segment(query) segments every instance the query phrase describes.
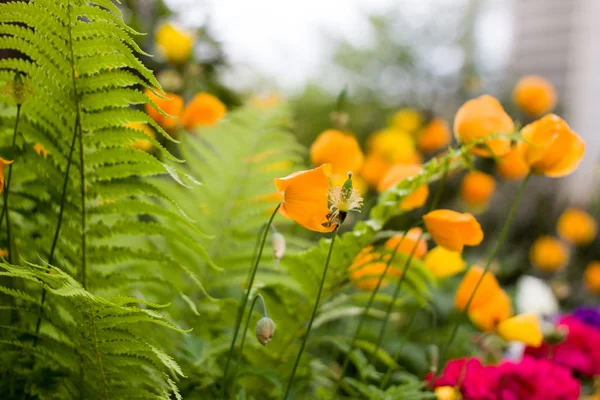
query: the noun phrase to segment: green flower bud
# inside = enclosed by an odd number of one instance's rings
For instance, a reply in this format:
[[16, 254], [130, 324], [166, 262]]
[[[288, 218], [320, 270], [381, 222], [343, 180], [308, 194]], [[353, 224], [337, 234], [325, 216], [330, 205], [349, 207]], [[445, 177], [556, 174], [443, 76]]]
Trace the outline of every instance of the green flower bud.
[[276, 326], [274, 322], [268, 317], [263, 317], [257, 322], [256, 329], [256, 336], [258, 340], [262, 345], [266, 346], [270, 342], [273, 335], [275, 331]]
[[278, 261], [282, 258], [285, 253], [286, 247], [286, 242], [285, 238], [282, 234], [278, 232], [274, 232], [271, 237], [271, 242], [274, 256]]
[[437, 346], [433, 344], [431, 344], [426, 347], [426, 357], [428, 362], [430, 366], [430, 372], [436, 375], [438, 366], [439, 360], [439, 350]]
[[545, 335], [544, 339], [548, 344], [553, 345], [559, 344], [565, 341], [567, 337], [569, 332], [567, 327], [565, 326], [558, 326], [550, 332]]

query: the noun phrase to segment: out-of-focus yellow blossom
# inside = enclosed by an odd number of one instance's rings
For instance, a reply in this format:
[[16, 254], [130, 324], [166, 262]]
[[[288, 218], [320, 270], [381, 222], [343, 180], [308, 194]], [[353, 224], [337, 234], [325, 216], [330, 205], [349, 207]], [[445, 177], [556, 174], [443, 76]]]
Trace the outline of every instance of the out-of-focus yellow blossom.
[[524, 155], [525, 162], [530, 166], [533, 173], [556, 178], [563, 177], [573, 172], [579, 164], [585, 152], [585, 143], [568, 125], [564, 120], [553, 114], [549, 114], [523, 127], [521, 134], [524, 140], [517, 144], [518, 148]]
[[326, 163], [332, 164], [332, 171], [333, 175], [341, 175], [343, 176], [349, 172], [358, 172], [362, 166], [364, 161], [364, 155], [354, 135], [349, 132], [344, 132], [334, 129], [328, 129], [321, 133], [312, 144], [310, 151], [311, 162], [315, 165], [320, 165]]
[[[379, 182], [377, 189], [380, 192], [385, 191], [396, 185], [406, 179], [414, 176], [422, 172], [422, 167], [417, 165], [399, 164], [391, 167]], [[403, 198], [400, 202], [399, 206], [401, 210], [408, 211], [420, 207], [425, 204], [429, 193], [428, 185], [422, 185], [417, 188], [409, 195]]]
[[264, 95], [252, 97], [249, 101], [253, 105], [263, 109], [269, 109], [273, 108], [282, 103], [283, 99], [279, 94], [272, 92], [273, 93], [262, 94]]
[[518, 341], [532, 347], [540, 347], [543, 341], [543, 336], [538, 317], [532, 313], [524, 313], [506, 319], [498, 324], [496, 331], [505, 341]]
[[451, 131], [448, 123], [443, 118], [434, 118], [424, 127], [417, 137], [417, 145], [420, 150], [426, 153], [437, 151], [449, 145], [451, 138]]
[[42, 144], [38, 143], [36, 143], [33, 147], [33, 148], [37, 155], [42, 155], [45, 159], [49, 153]]
[[374, 133], [367, 140], [366, 144], [368, 153], [373, 153], [383, 155], [387, 161], [393, 164], [410, 163], [419, 163], [414, 161], [419, 158], [416, 152], [415, 143], [414, 139], [406, 131], [392, 128], [387, 128]]
[[423, 118], [421, 114], [418, 110], [411, 108], [403, 108], [396, 112], [392, 117], [390, 121], [390, 126], [405, 131], [409, 133], [413, 133], [420, 128], [423, 123]]
[[155, 41], [159, 52], [170, 62], [174, 64], [181, 64], [187, 61], [190, 57], [194, 42], [194, 37], [185, 31], [178, 29], [172, 25], [167, 23], [164, 23], [159, 26], [156, 32]]
[[497, 173], [505, 179], [511, 181], [516, 181], [522, 179], [528, 174], [530, 170], [529, 165], [525, 161], [523, 152], [519, 150], [518, 146], [513, 146], [510, 151], [499, 159], [496, 165]]
[[[460, 107], [455, 116], [454, 125], [454, 134], [457, 140], [465, 144], [469, 144], [492, 134], [509, 134], [514, 132], [514, 124], [512, 119], [505, 111], [498, 100], [488, 95], [484, 95], [466, 102]], [[492, 139], [487, 139], [483, 145], [472, 148], [472, 153], [485, 157], [490, 157], [492, 154], [498, 157], [502, 156], [509, 152], [511, 147], [511, 139], [504, 136]]]
[[557, 100], [557, 94], [553, 85], [545, 79], [539, 76], [529, 75], [521, 78], [514, 87], [512, 95], [513, 100], [520, 109], [531, 117], [537, 117], [552, 111], [556, 104]]
[[[147, 124], [141, 123], [130, 123], [126, 126], [135, 130], [141, 131], [150, 137], [155, 138], [155, 134], [153, 130]], [[131, 143], [131, 145], [133, 148], [148, 152], [152, 149], [152, 142], [148, 140], [138, 139]]]
[[535, 240], [529, 251], [530, 262], [538, 269], [545, 272], [553, 272], [562, 268], [567, 264], [569, 257], [569, 250], [562, 242], [550, 236], [544, 235]]
[[466, 263], [463, 259], [460, 252], [452, 251], [440, 246], [436, 246], [426, 254], [423, 260], [424, 265], [431, 271], [434, 276], [440, 279], [454, 275], [463, 271], [466, 267]]
[[600, 261], [591, 261], [587, 266], [584, 273], [584, 284], [587, 289], [592, 293], [600, 295]]
[[4, 259], [8, 258], [8, 255], [9, 253], [7, 249], [0, 249], [0, 258], [6, 258]]
[[475, 207], [479, 207], [487, 204], [495, 191], [496, 185], [494, 178], [490, 175], [479, 171], [470, 171], [464, 177], [461, 186], [461, 198], [470, 206]]
[[584, 246], [593, 242], [597, 235], [597, 224], [595, 220], [590, 214], [583, 210], [574, 208], [567, 208], [561, 215], [558, 220], [557, 227], [557, 233], [562, 239], [579, 246]]
[[218, 123], [225, 115], [227, 111], [225, 104], [221, 102], [218, 98], [208, 93], [202, 92], [195, 95], [185, 108], [182, 115], [181, 122], [184, 129], [188, 130], [192, 130], [199, 126], [212, 126]]
[[437, 400], [462, 400], [462, 396], [459, 390], [451, 386], [440, 386], [435, 389], [434, 392], [437, 397]]

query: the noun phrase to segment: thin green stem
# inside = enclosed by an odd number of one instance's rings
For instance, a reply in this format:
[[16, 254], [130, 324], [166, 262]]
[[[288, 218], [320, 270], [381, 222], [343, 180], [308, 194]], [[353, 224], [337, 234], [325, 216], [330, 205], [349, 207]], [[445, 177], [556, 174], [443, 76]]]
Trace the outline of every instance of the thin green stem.
[[79, 142], [80, 164], [80, 182], [81, 210], [81, 252], [81, 283], [84, 289], [86, 289], [86, 283], [87, 249], [86, 244], [87, 222], [86, 199], [86, 190], [85, 167], [83, 137], [83, 133], [80, 124], [79, 129]]
[[267, 225], [263, 230], [263, 235], [261, 243], [251, 274], [247, 289], [245, 295], [238, 311], [238, 314], [236, 318], [236, 324], [233, 337], [230, 346], [229, 353], [224, 372], [222, 386], [223, 384], [222, 393], [222, 398], [225, 399], [226, 389], [226, 380], [230, 364], [233, 354], [237, 338], [246, 306], [247, 305], [250, 294], [255, 278], [258, 267], [269, 231], [269, 227], [271, 224], [281, 205], [281, 203], [279, 203], [271, 215]]
[[[245, 326], [242, 331], [240, 348], [236, 358], [236, 366], [237, 370], [236, 371], [239, 371], [239, 367], [245, 344], [245, 341], [250, 321], [253, 314], [255, 304], [259, 298], [262, 304], [263, 313], [263, 317], [267, 317], [266, 307], [263, 296], [261, 294], [257, 294], [253, 299], [250, 308], [246, 321]], [[237, 375], [237, 372], [236, 373], [231, 385], [232, 388], [235, 388]]]
[[[476, 284], [465, 306], [461, 311], [463, 316], [466, 314], [485, 275], [488, 272], [491, 265], [506, 238], [512, 221], [516, 212], [519, 203], [524, 191], [527, 182], [531, 175], [530, 174], [525, 177], [520, 186], [514, 200], [499, 237], [494, 247], [490, 253], [483, 271], [483, 273]], [[440, 360], [445, 360], [447, 352], [458, 332], [461, 322], [461, 317], [454, 325], [448, 340], [441, 353]]]
[[[8, 176], [3, 188], [4, 198], [4, 202], [2, 211], [2, 215], [0, 217], [0, 228], [1, 228], [5, 213], [6, 214], [7, 224], [7, 231], [8, 247], [9, 252], [8, 259], [9, 263], [12, 263], [12, 252], [10, 247], [11, 243], [11, 229], [9, 221], [8, 208], [8, 200], [12, 176], [13, 164], [15, 163], [10, 163], [8, 169]], [[16, 117], [12, 142], [12, 150], [14, 155], [16, 147], [16, 139], [18, 130], [18, 126], [20, 118], [21, 105], [18, 103]]]
[[287, 387], [283, 399], [284, 400], [288, 398], [293, 383], [297, 368], [301, 358], [315, 318], [317, 313], [325, 281], [331, 258], [332, 252], [339, 228], [339, 225], [333, 232], [333, 234], [322, 277], [320, 285], [315, 303], [310, 320], [299, 351], [294, 364], [291, 375], [288, 381]]

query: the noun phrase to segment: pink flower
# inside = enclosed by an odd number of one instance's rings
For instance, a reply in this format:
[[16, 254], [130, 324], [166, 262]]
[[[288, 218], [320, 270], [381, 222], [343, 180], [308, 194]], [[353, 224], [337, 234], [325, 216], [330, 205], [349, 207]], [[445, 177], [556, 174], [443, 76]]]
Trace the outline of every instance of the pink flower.
[[569, 370], [550, 361], [526, 356], [518, 363], [508, 361], [496, 366], [484, 366], [477, 358], [451, 360], [447, 365], [441, 376], [435, 380], [433, 387], [446, 386], [458, 386], [460, 390], [464, 400], [578, 400], [580, 392], [580, 384], [571, 374]]
[[571, 316], [567, 316], [560, 319], [558, 324], [568, 328], [568, 334], [566, 340], [562, 343], [551, 346], [544, 344], [539, 348], [534, 348], [528, 347], [525, 353], [537, 358], [548, 358], [548, 353], [551, 352], [551, 360], [556, 363], [565, 366], [573, 371], [589, 377], [600, 374], [600, 330], [579, 321], [576, 317]]

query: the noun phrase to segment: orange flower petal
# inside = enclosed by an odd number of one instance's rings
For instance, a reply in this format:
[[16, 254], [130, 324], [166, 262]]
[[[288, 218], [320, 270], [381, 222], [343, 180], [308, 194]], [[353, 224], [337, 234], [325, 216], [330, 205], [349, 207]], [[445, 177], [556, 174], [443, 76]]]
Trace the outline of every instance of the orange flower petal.
[[585, 286], [591, 293], [596, 294], [600, 294], [600, 261], [591, 261], [587, 266], [584, 273], [584, 282]]
[[[377, 188], [379, 192], [385, 191], [405, 180], [418, 174], [423, 170], [419, 165], [399, 164], [391, 167], [379, 182]], [[420, 207], [425, 204], [428, 197], [429, 191], [428, 186], [424, 185], [419, 187], [412, 193], [402, 199], [399, 206], [402, 210], [407, 211]]]
[[283, 192], [284, 199], [280, 208], [282, 215], [286, 216], [294, 220], [302, 226], [310, 230], [321, 232], [329, 232], [335, 230], [334, 226], [326, 228], [321, 225], [326, 222], [329, 211], [328, 203], [329, 189], [329, 176], [331, 173], [331, 165], [325, 164], [314, 169], [296, 172], [286, 177], [275, 179], [274, 182], [278, 190]]
[[314, 165], [320, 165], [326, 163], [332, 164], [332, 174], [339, 175], [346, 175], [348, 171], [358, 172], [362, 166], [364, 160], [364, 156], [354, 135], [352, 134], [333, 129], [329, 129], [321, 133], [314, 142], [311, 147], [310, 152], [311, 160]]
[[534, 241], [529, 254], [531, 263], [539, 269], [545, 272], [554, 272], [564, 267], [568, 261], [569, 257], [569, 250], [562, 242], [548, 235], [543, 235]]
[[512, 314], [512, 307], [510, 299], [504, 291], [500, 289], [489, 302], [469, 313], [469, 316], [472, 322], [480, 329], [487, 332], [490, 332], [497, 328], [498, 324], [510, 317]]
[[225, 116], [227, 109], [225, 105], [216, 97], [208, 93], [202, 92], [195, 95], [185, 108], [181, 120], [183, 128], [187, 130], [192, 130], [199, 126], [212, 126], [216, 124]]
[[177, 126], [178, 118], [182, 112], [184, 103], [182, 97], [176, 94], [168, 92], [164, 94], [166, 98], [164, 99], [159, 97], [149, 90], [146, 90], [145, 94], [159, 107], [166, 113], [174, 118], [170, 118], [163, 115], [149, 103], [145, 104], [146, 113], [158, 124], [165, 130], [171, 130]]
[[386, 248], [393, 251], [399, 244], [397, 251], [408, 256], [414, 251], [413, 257], [420, 260], [427, 252], [427, 242], [422, 237], [423, 230], [419, 228], [411, 228], [405, 236], [401, 234], [388, 239], [385, 244]]
[[557, 232], [560, 237], [565, 240], [579, 246], [584, 246], [590, 244], [596, 238], [598, 228], [595, 219], [589, 214], [583, 210], [574, 208], [567, 208], [561, 215], [557, 223]]
[[371, 186], [377, 187], [381, 181], [393, 164], [386, 160], [385, 156], [375, 153], [371, 153], [366, 156], [363, 165], [360, 171], [361, 178]]
[[461, 198], [468, 204], [472, 206], [479, 206], [487, 203], [495, 192], [496, 184], [494, 179], [491, 175], [478, 171], [471, 171], [464, 176], [461, 186]]
[[479, 244], [483, 239], [483, 232], [477, 220], [470, 213], [460, 213], [450, 210], [435, 210], [422, 217], [428, 232], [436, 243], [452, 251], [462, 252], [464, 245], [474, 246]]
[[427, 153], [437, 151], [449, 145], [451, 138], [451, 131], [448, 123], [441, 118], [433, 118], [424, 128], [417, 138], [417, 144], [420, 150]]
[[460, 273], [466, 268], [466, 264], [459, 252], [450, 251], [441, 246], [437, 246], [429, 251], [425, 256], [423, 260], [424, 265], [432, 272], [434, 276], [441, 279]]
[[535, 117], [549, 112], [555, 107], [557, 100], [556, 90], [552, 84], [543, 78], [535, 75], [531, 75], [523, 77], [518, 81], [513, 90], [512, 97], [514, 102], [522, 111], [531, 116]]
[[467, 272], [460, 283], [455, 296], [455, 306], [457, 310], [462, 311], [464, 310], [478, 282], [483, 275], [483, 279], [477, 290], [469, 307], [469, 312], [476, 310], [485, 306], [501, 291], [500, 287], [495, 277], [489, 272], [485, 273], [481, 267], [477, 266], [472, 266]]
[[496, 166], [498, 172], [500, 176], [507, 180], [519, 180], [523, 178], [528, 174], [530, 170], [529, 165], [525, 161], [524, 155], [518, 146], [514, 146], [509, 153], [500, 158]]

